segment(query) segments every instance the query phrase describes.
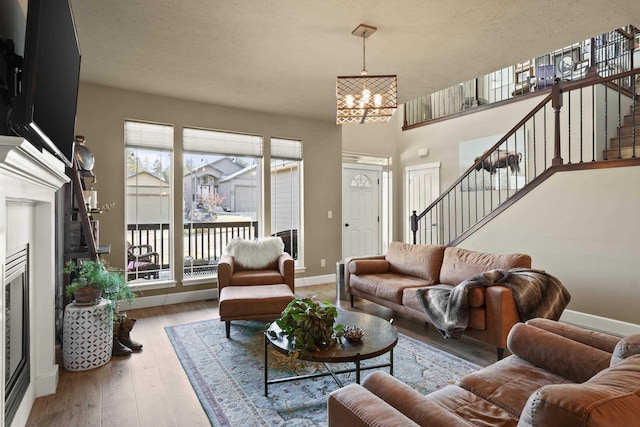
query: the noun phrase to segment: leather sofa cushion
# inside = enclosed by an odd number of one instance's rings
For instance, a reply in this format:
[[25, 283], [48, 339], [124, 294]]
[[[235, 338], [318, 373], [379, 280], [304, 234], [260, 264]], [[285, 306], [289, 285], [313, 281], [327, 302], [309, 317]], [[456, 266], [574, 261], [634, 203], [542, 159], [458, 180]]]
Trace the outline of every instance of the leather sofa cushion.
[[451, 247], [447, 247], [444, 252], [444, 255], [440, 272], [440, 283], [456, 285], [463, 281], [478, 275], [486, 271], [496, 269], [527, 268], [531, 268], [531, 256], [523, 254], [492, 254], [473, 251], [461, 248]]
[[513, 326], [509, 334], [507, 342], [509, 350], [513, 353], [541, 368], [569, 379], [578, 384], [588, 380], [595, 374], [608, 367], [611, 359], [611, 354], [601, 350], [539, 328], [526, 324], [520, 323]]
[[391, 242], [384, 259], [389, 262], [389, 272], [411, 276], [423, 279], [431, 283], [438, 283], [440, 270], [442, 265], [445, 247], [438, 245], [416, 245], [397, 242]]
[[279, 284], [284, 283], [284, 279], [278, 270], [266, 269], [268, 270], [252, 270], [236, 271], [230, 279], [230, 285], [251, 285], [274, 284]]
[[[426, 396], [429, 401], [442, 407], [453, 413], [457, 416], [466, 420], [469, 426], [498, 427], [515, 427], [518, 422], [518, 416], [504, 409], [502, 405], [498, 406], [494, 405], [480, 396], [458, 387], [449, 385], [441, 389], [431, 393]], [[429, 420], [420, 425], [429, 426], [448, 426], [449, 424], [430, 423]]]
[[485, 307], [477, 308], [471, 307], [469, 313], [468, 328], [478, 330], [487, 330], [487, 311]]
[[393, 273], [384, 273], [380, 274], [370, 274], [352, 275], [350, 279], [350, 288], [397, 304], [401, 304], [403, 297], [403, 291], [408, 288], [415, 287], [423, 287], [431, 283], [430, 282], [419, 278]]
[[228, 286], [223, 288], [220, 293], [219, 300], [219, 311], [221, 320], [240, 318], [251, 318], [255, 316], [267, 315], [277, 313], [281, 313], [295, 297], [295, 296], [287, 284], [275, 284], [273, 285], [239, 286]]
[[605, 369], [583, 384], [572, 384], [552, 385], [541, 388], [531, 395], [521, 415], [519, 426], [537, 426], [556, 425], [565, 427], [580, 426], [640, 426], [640, 355], [634, 355], [609, 368]]
[[467, 375], [458, 380], [457, 385], [474, 394], [480, 396], [487, 401], [504, 409], [515, 417], [519, 415], [531, 394], [539, 388], [545, 385], [563, 383], [570, 381], [558, 375], [542, 370], [531, 363], [516, 356], [510, 356], [483, 369]]

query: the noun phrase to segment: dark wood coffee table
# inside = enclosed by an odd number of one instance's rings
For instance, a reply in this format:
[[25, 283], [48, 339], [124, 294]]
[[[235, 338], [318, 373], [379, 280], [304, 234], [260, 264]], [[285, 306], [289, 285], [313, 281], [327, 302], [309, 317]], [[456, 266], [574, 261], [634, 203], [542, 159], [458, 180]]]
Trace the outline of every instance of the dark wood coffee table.
[[[389, 367], [391, 376], [393, 373], [393, 349], [398, 340], [398, 334], [396, 328], [388, 321], [371, 315], [343, 310], [338, 307], [338, 316], [336, 322], [345, 326], [354, 325], [363, 329], [364, 335], [361, 341], [351, 342], [343, 338], [342, 343], [319, 351], [299, 356], [300, 360], [324, 363], [326, 371], [303, 375], [273, 379], [268, 379], [268, 345], [271, 344], [279, 353], [288, 354], [293, 348], [292, 342], [278, 333], [282, 330], [274, 322], [264, 334], [265, 338], [264, 345], [264, 386], [265, 396], [268, 396], [268, 384], [325, 376], [331, 376], [341, 388], [343, 383], [337, 378], [337, 374], [356, 372], [356, 382], [360, 384], [360, 376], [361, 370], [365, 370]], [[361, 361], [375, 357], [390, 352], [390, 363], [361, 367]], [[356, 364], [354, 368], [336, 371], [332, 371], [327, 364], [347, 362]], [[276, 338], [270, 336], [269, 331], [277, 332]]]

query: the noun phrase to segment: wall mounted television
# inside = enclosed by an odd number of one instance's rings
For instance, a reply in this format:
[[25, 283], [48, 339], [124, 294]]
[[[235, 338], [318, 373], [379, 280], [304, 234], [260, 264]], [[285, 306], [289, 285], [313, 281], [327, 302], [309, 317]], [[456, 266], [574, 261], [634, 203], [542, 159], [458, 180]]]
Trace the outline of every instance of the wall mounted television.
[[81, 55], [70, 0], [29, 0], [28, 4], [23, 66], [20, 92], [12, 102], [9, 125], [14, 132], [37, 146], [50, 152], [60, 158], [67, 166], [71, 167], [74, 151], [75, 121], [77, 105]]

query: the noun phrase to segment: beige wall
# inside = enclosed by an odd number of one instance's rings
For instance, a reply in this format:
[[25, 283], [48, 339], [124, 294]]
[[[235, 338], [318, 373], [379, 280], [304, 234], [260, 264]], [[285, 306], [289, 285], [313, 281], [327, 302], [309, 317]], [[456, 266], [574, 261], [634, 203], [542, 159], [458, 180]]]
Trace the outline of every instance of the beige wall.
[[[189, 126], [250, 133], [259, 135], [300, 139], [303, 143], [305, 193], [304, 216], [304, 243], [306, 270], [300, 277], [318, 276], [335, 273], [335, 263], [341, 256], [341, 151], [341, 128], [331, 123], [274, 115], [205, 104], [117, 89], [81, 82], [79, 96], [76, 133], [86, 135], [88, 148], [94, 153], [96, 160], [94, 171], [97, 177], [98, 203], [115, 202], [115, 208], [100, 216], [101, 243], [111, 244], [112, 250], [107, 259], [112, 266], [123, 266], [125, 258], [124, 208], [125, 204], [124, 119], [131, 119], [171, 124], [175, 126], [176, 165], [182, 165], [181, 149], [181, 127]], [[182, 174], [176, 174], [175, 182], [176, 200], [181, 200]], [[175, 206], [174, 217], [181, 218], [181, 206], [180, 202]], [[167, 292], [185, 291], [179, 282], [177, 287]], [[335, 212], [334, 219], [327, 219], [327, 210]], [[146, 296], [166, 292], [162, 291], [145, 291]], [[320, 267], [320, 259], [326, 259], [326, 267]], [[197, 290], [198, 286], [190, 286], [187, 290]]]
[[640, 279], [638, 263], [638, 244], [640, 237], [638, 218], [640, 214], [639, 167], [622, 167], [557, 173], [460, 244], [461, 247], [492, 252], [523, 252], [531, 255], [533, 267], [545, 270], [560, 279], [573, 296], [568, 309], [575, 311], [636, 324], [640, 324], [640, 312], [637, 305], [640, 300]]

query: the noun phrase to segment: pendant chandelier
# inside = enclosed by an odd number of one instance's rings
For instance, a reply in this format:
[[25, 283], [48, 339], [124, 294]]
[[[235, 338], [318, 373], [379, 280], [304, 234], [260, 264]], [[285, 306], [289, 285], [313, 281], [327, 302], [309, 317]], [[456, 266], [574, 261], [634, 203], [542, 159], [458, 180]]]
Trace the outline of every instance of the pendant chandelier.
[[363, 66], [360, 76], [338, 76], [336, 88], [337, 106], [337, 115], [336, 124], [367, 123], [373, 123], [388, 122], [397, 108], [397, 75], [368, 75], [366, 68], [365, 53], [365, 40], [378, 29], [372, 26], [361, 24], [351, 33], [355, 36], [362, 37], [363, 47]]

